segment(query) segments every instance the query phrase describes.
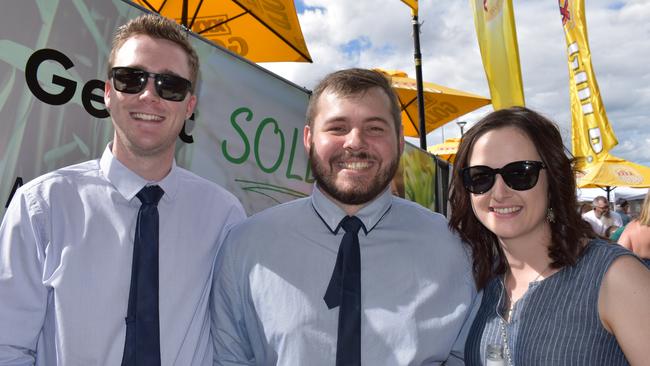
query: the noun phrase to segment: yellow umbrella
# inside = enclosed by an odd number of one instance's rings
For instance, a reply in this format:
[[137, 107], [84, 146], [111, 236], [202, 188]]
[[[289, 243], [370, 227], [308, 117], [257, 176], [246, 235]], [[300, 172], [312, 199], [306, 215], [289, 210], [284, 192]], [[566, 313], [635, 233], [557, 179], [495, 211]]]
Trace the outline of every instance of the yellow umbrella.
[[[490, 103], [490, 99], [469, 93], [428, 82], [423, 83], [426, 128], [426, 134], [465, 114]], [[419, 136], [419, 128], [417, 106], [417, 88], [415, 79], [408, 78], [406, 73], [396, 70], [375, 69], [388, 77], [399, 98], [402, 109], [402, 121], [405, 136], [415, 137]]]
[[460, 142], [461, 138], [448, 138], [443, 143], [434, 145], [427, 148], [428, 152], [441, 158], [453, 164]]
[[254, 1], [234, 0], [133, 0], [138, 4], [152, 11], [174, 20], [213, 42], [254, 62], [274, 62], [278, 61], [299, 62], [312, 62], [311, 58], [302, 34], [293, 0]]
[[579, 170], [580, 172], [577, 177], [577, 184], [579, 188], [612, 187], [622, 186], [627, 187], [641, 188], [650, 187], [650, 167], [639, 165], [608, 154], [603, 161], [585, 165]]

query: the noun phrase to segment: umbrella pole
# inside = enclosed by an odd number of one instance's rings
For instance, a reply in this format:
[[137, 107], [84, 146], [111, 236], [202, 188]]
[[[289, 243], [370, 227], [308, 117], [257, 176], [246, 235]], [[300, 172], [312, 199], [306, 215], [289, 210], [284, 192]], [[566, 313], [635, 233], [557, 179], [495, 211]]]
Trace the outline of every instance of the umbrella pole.
[[420, 148], [426, 151], [427, 149], [425, 113], [424, 102], [422, 72], [421, 57], [419, 32], [418, 12], [412, 9], [413, 38], [414, 40], [414, 56], [416, 76], [418, 113], [419, 121], [419, 126]]
[[188, 28], [188, 0], [183, 0], [182, 8], [181, 23], [181, 24], [187, 28]]

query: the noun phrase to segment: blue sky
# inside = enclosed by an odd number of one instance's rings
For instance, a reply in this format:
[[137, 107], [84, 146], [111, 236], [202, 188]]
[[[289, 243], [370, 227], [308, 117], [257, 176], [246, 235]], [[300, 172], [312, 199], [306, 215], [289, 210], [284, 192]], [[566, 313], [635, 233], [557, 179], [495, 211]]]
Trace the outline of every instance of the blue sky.
[[[414, 77], [410, 9], [399, 0], [295, 0], [307, 45], [314, 60], [314, 64], [285, 63], [261, 64], [295, 83], [311, 89], [322, 76], [337, 69], [352, 67], [399, 69]], [[608, 116], [620, 143], [612, 150], [612, 154], [650, 167], [650, 48], [647, 41], [650, 31], [650, 0], [585, 0], [592, 62]], [[557, 1], [519, 0], [514, 3], [523, 80], [527, 106], [543, 113], [559, 124], [566, 144], [570, 147], [570, 111], [565, 43]], [[489, 97], [489, 91], [478, 48], [469, 0], [420, 0], [420, 14], [424, 80]], [[445, 138], [460, 136], [460, 130], [453, 122], [427, 135], [428, 144], [437, 144]], [[461, 118], [469, 123], [467, 128], [492, 109], [489, 105]]]
[[306, 7], [303, 1], [301, 0], [296, 0], [295, 3], [296, 9], [298, 13], [303, 13]]

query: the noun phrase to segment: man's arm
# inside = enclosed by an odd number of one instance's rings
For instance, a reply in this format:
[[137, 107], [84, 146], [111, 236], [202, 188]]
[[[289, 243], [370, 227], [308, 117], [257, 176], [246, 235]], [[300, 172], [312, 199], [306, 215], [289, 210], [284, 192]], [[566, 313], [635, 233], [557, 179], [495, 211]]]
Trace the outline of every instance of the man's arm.
[[465, 365], [464, 358], [465, 343], [472, 325], [475, 317], [480, 307], [483, 292], [481, 291], [475, 296], [470, 309], [464, 323], [458, 336], [452, 347], [449, 357], [443, 364], [447, 366], [461, 366]]
[[210, 308], [212, 317], [211, 330], [213, 341], [215, 365], [222, 366], [247, 365], [259, 365], [255, 358], [246, 327], [245, 316], [245, 306], [242, 295], [242, 284], [235, 268], [237, 260], [232, 254], [233, 243], [230, 234], [219, 249], [215, 264]]
[[31, 365], [35, 363], [36, 348], [39, 335], [43, 326], [47, 302], [48, 289], [42, 283], [45, 248], [42, 244], [45, 213], [37, 204], [28, 202], [24, 194], [18, 193], [14, 197], [6, 212], [0, 228], [0, 365]]

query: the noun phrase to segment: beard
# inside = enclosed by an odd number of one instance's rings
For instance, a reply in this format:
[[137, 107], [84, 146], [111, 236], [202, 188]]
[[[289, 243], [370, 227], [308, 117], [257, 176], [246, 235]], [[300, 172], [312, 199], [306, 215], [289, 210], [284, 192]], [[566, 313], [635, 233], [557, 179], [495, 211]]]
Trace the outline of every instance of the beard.
[[372, 156], [364, 152], [360, 153], [353, 153], [345, 152], [332, 157], [329, 162], [321, 161], [315, 154], [314, 144], [312, 142], [309, 155], [312, 173], [320, 189], [336, 200], [344, 204], [351, 205], [360, 205], [371, 201], [383, 192], [389, 185], [397, 170], [399, 163], [399, 153], [392, 159], [387, 166], [381, 165], [376, 177], [373, 177], [368, 183], [367, 179], [355, 179], [351, 181], [348, 188], [338, 187], [336, 181], [336, 174], [333, 166], [340, 157], [345, 156], [368, 160], [372, 159]]

